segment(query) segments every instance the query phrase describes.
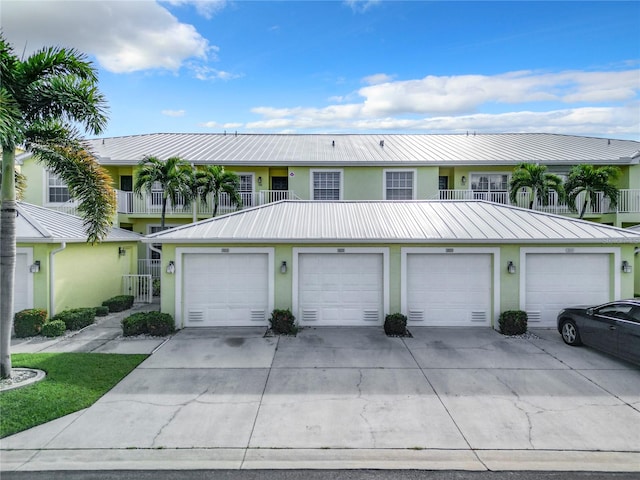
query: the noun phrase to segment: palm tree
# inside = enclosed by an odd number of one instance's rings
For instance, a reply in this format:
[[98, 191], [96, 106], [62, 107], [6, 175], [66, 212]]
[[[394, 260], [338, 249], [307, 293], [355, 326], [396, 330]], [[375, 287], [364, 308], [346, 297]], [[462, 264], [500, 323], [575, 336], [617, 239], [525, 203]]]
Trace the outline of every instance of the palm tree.
[[134, 186], [134, 192], [141, 196], [144, 190], [151, 195], [152, 190], [155, 185], [159, 185], [162, 192], [161, 204], [162, 208], [161, 215], [161, 229], [164, 230], [165, 226], [166, 208], [168, 200], [172, 206], [180, 204], [181, 200], [187, 203], [190, 201], [191, 183], [191, 167], [187, 162], [178, 157], [171, 157], [164, 161], [152, 156], [147, 156], [139, 162], [139, 168]]
[[25, 59], [16, 56], [11, 46], [0, 32], [0, 140], [3, 155], [0, 218], [0, 353], [0, 378], [10, 378], [12, 373], [10, 346], [14, 304], [14, 281], [16, 257], [16, 192], [15, 173], [16, 151], [18, 147], [32, 154], [50, 170], [59, 176], [68, 186], [70, 195], [80, 201], [80, 213], [84, 218], [89, 242], [100, 241], [108, 233], [115, 210], [115, 197], [108, 174], [99, 166], [92, 155], [83, 149], [78, 127], [95, 135], [102, 132], [106, 124], [106, 101], [97, 88], [98, 81], [96, 71], [85, 55], [75, 50], [56, 47], [43, 48]]
[[547, 172], [547, 167], [543, 165], [527, 163], [521, 163], [515, 169], [510, 182], [510, 199], [512, 203], [516, 203], [519, 192], [524, 189], [530, 192], [531, 196], [529, 205], [529, 209], [531, 209], [540, 202], [546, 207], [549, 202], [550, 191], [553, 190], [557, 192], [560, 200], [564, 200], [564, 189], [562, 184], [562, 180], [559, 176]]
[[597, 204], [599, 194], [601, 191], [605, 198], [609, 198], [611, 207], [617, 207], [619, 189], [612, 184], [620, 175], [620, 168], [613, 166], [604, 166], [598, 167], [583, 164], [575, 166], [571, 170], [565, 185], [569, 207], [576, 212], [578, 209], [576, 203], [578, 196], [584, 192], [584, 199], [583, 204], [580, 210], [579, 219], [583, 218], [589, 203], [593, 205]]
[[240, 184], [240, 180], [238, 175], [232, 172], [225, 171], [224, 166], [214, 165], [208, 165], [203, 169], [197, 171], [195, 176], [197, 187], [202, 202], [205, 203], [208, 195], [213, 194], [214, 206], [212, 217], [216, 216], [219, 205], [219, 198], [221, 193], [227, 194], [232, 205], [237, 205], [240, 209], [242, 206], [242, 198], [239, 192]]
[[[14, 182], [16, 194], [16, 200], [20, 201], [24, 198], [24, 194], [26, 190], [27, 185], [26, 181], [26, 177], [21, 173], [16, 170], [15, 173], [15, 177]], [[0, 186], [2, 182], [2, 173], [0, 170]]]

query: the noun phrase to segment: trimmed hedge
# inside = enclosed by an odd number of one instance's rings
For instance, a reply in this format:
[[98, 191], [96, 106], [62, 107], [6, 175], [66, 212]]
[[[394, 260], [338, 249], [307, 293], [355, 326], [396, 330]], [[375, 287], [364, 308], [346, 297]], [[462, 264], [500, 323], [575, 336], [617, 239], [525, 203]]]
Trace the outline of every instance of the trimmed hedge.
[[505, 335], [520, 335], [526, 333], [528, 318], [526, 311], [516, 310], [510, 310], [501, 313], [499, 317], [499, 322], [500, 332]]
[[67, 330], [79, 330], [95, 322], [96, 311], [95, 308], [76, 308], [63, 311], [55, 315], [51, 319], [51, 321], [55, 321], [59, 320], [64, 322]]
[[44, 324], [42, 327], [41, 334], [46, 337], [56, 337], [61, 336], [65, 333], [66, 329], [65, 323], [61, 320], [54, 320]]
[[403, 314], [399, 313], [395, 313], [386, 315], [384, 325], [384, 330], [386, 335], [402, 336], [406, 335], [407, 317]]
[[25, 309], [14, 314], [14, 329], [16, 337], [21, 338], [33, 336], [40, 334], [43, 325], [47, 317], [47, 312], [43, 309]]
[[274, 309], [269, 320], [274, 333], [288, 335], [296, 335], [298, 328], [295, 322], [295, 317], [289, 309]]
[[107, 316], [109, 313], [109, 308], [106, 306], [100, 305], [102, 306], [95, 307], [96, 315], [96, 316], [100, 317]]
[[109, 312], [118, 312], [123, 311], [129, 309], [133, 306], [134, 300], [134, 296], [130, 295], [119, 295], [121, 296], [116, 296], [102, 302], [102, 306], [106, 306], [109, 308]]
[[172, 316], [168, 314], [154, 311], [150, 312], [141, 312], [135, 313], [123, 319], [121, 323], [123, 330], [123, 336], [133, 336], [142, 334], [146, 334], [154, 336], [165, 336], [175, 331], [175, 324]]

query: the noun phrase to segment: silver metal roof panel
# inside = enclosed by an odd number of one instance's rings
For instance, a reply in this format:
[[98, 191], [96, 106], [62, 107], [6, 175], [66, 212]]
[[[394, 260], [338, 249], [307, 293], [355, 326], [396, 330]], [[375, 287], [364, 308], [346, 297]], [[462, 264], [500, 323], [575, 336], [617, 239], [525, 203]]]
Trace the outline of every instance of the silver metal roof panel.
[[551, 134], [480, 134], [476, 135], [454, 134], [422, 134], [414, 135], [392, 134], [295, 134], [207, 134], [160, 133], [88, 140], [88, 145], [104, 165], [132, 165], [149, 155], [164, 159], [174, 156], [199, 164], [290, 166], [299, 165], [317, 166], [328, 165], [440, 165], [495, 164], [514, 165], [524, 162], [543, 163], [548, 165], [585, 163], [602, 164], [627, 164], [639, 162], [640, 142], [635, 141]]
[[[17, 242], [30, 242], [38, 243], [57, 242], [87, 242], [87, 236], [83, 218], [23, 202], [17, 202], [18, 215], [16, 225]], [[138, 241], [143, 237], [139, 234], [119, 228], [112, 228], [103, 242]]]
[[402, 202], [379, 201], [357, 202], [353, 201], [331, 202], [288, 200], [240, 211], [147, 236], [143, 241], [149, 243], [371, 243], [632, 243], [640, 243], [640, 234], [628, 230], [571, 218], [483, 201], [424, 201]]

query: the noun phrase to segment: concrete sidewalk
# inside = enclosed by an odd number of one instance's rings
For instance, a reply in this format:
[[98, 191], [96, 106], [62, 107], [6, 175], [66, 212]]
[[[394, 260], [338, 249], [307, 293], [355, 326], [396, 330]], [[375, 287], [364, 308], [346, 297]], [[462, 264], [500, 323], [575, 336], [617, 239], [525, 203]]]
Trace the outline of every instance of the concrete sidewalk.
[[295, 337], [265, 337], [263, 328], [186, 329], [173, 336], [116, 387], [88, 409], [1, 440], [2, 470], [149, 469], [367, 468], [388, 469], [640, 471], [640, 369], [590, 349], [567, 347], [554, 330], [537, 330], [533, 339], [506, 338], [490, 329], [412, 328], [413, 338], [389, 338], [378, 328], [306, 328]]

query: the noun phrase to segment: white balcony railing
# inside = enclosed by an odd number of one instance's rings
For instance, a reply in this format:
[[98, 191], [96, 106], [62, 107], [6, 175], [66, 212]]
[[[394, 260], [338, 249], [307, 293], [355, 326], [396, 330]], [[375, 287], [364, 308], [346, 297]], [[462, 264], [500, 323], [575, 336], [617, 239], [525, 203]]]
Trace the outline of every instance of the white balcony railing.
[[[588, 203], [585, 214], [628, 213], [640, 213], [640, 189], [620, 189], [617, 207], [611, 207], [611, 201], [600, 192], [595, 203]], [[510, 201], [508, 192], [481, 192], [470, 190], [440, 190], [438, 198], [444, 200], [482, 200], [528, 208], [531, 202], [531, 194], [527, 192], [520, 192], [515, 202]], [[551, 191], [546, 206], [539, 199], [533, 207], [535, 210], [558, 214], [568, 214], [572, 212], [567, 203], [558, 201], [558, 193]], [[585, 194], [581, 193], [576, 200], [576, 208], [581, 209], [584, 202]]]
[[[133, 192], [117, 191], [117, 203], [118, 213], [131, 214], [160, 214], [162, 210], [162, 199], [161, 192], [143, 193], [141, 197]], [[242, 209], [288, 199], [299, 199], [293, 191], [264, 190], [257, 192], [244, 192], [240, 193], [242, 200]], [[187, 206], [183, 200], [174, 205], [167, 201], [166, 214], [193, 214], [194, 203], [199, 215], [213, 215], [213, 198], [211, 194], [204, 205], [200, 200]], [[229, 194], [219, 194], [218, 214], [231, 212], [238, 209], [230, 200]]]
[[160, 278], [161, 268], [161, 259], [138, 259], [138, 274], [143, 275], [150, 275], [154, 279]]

